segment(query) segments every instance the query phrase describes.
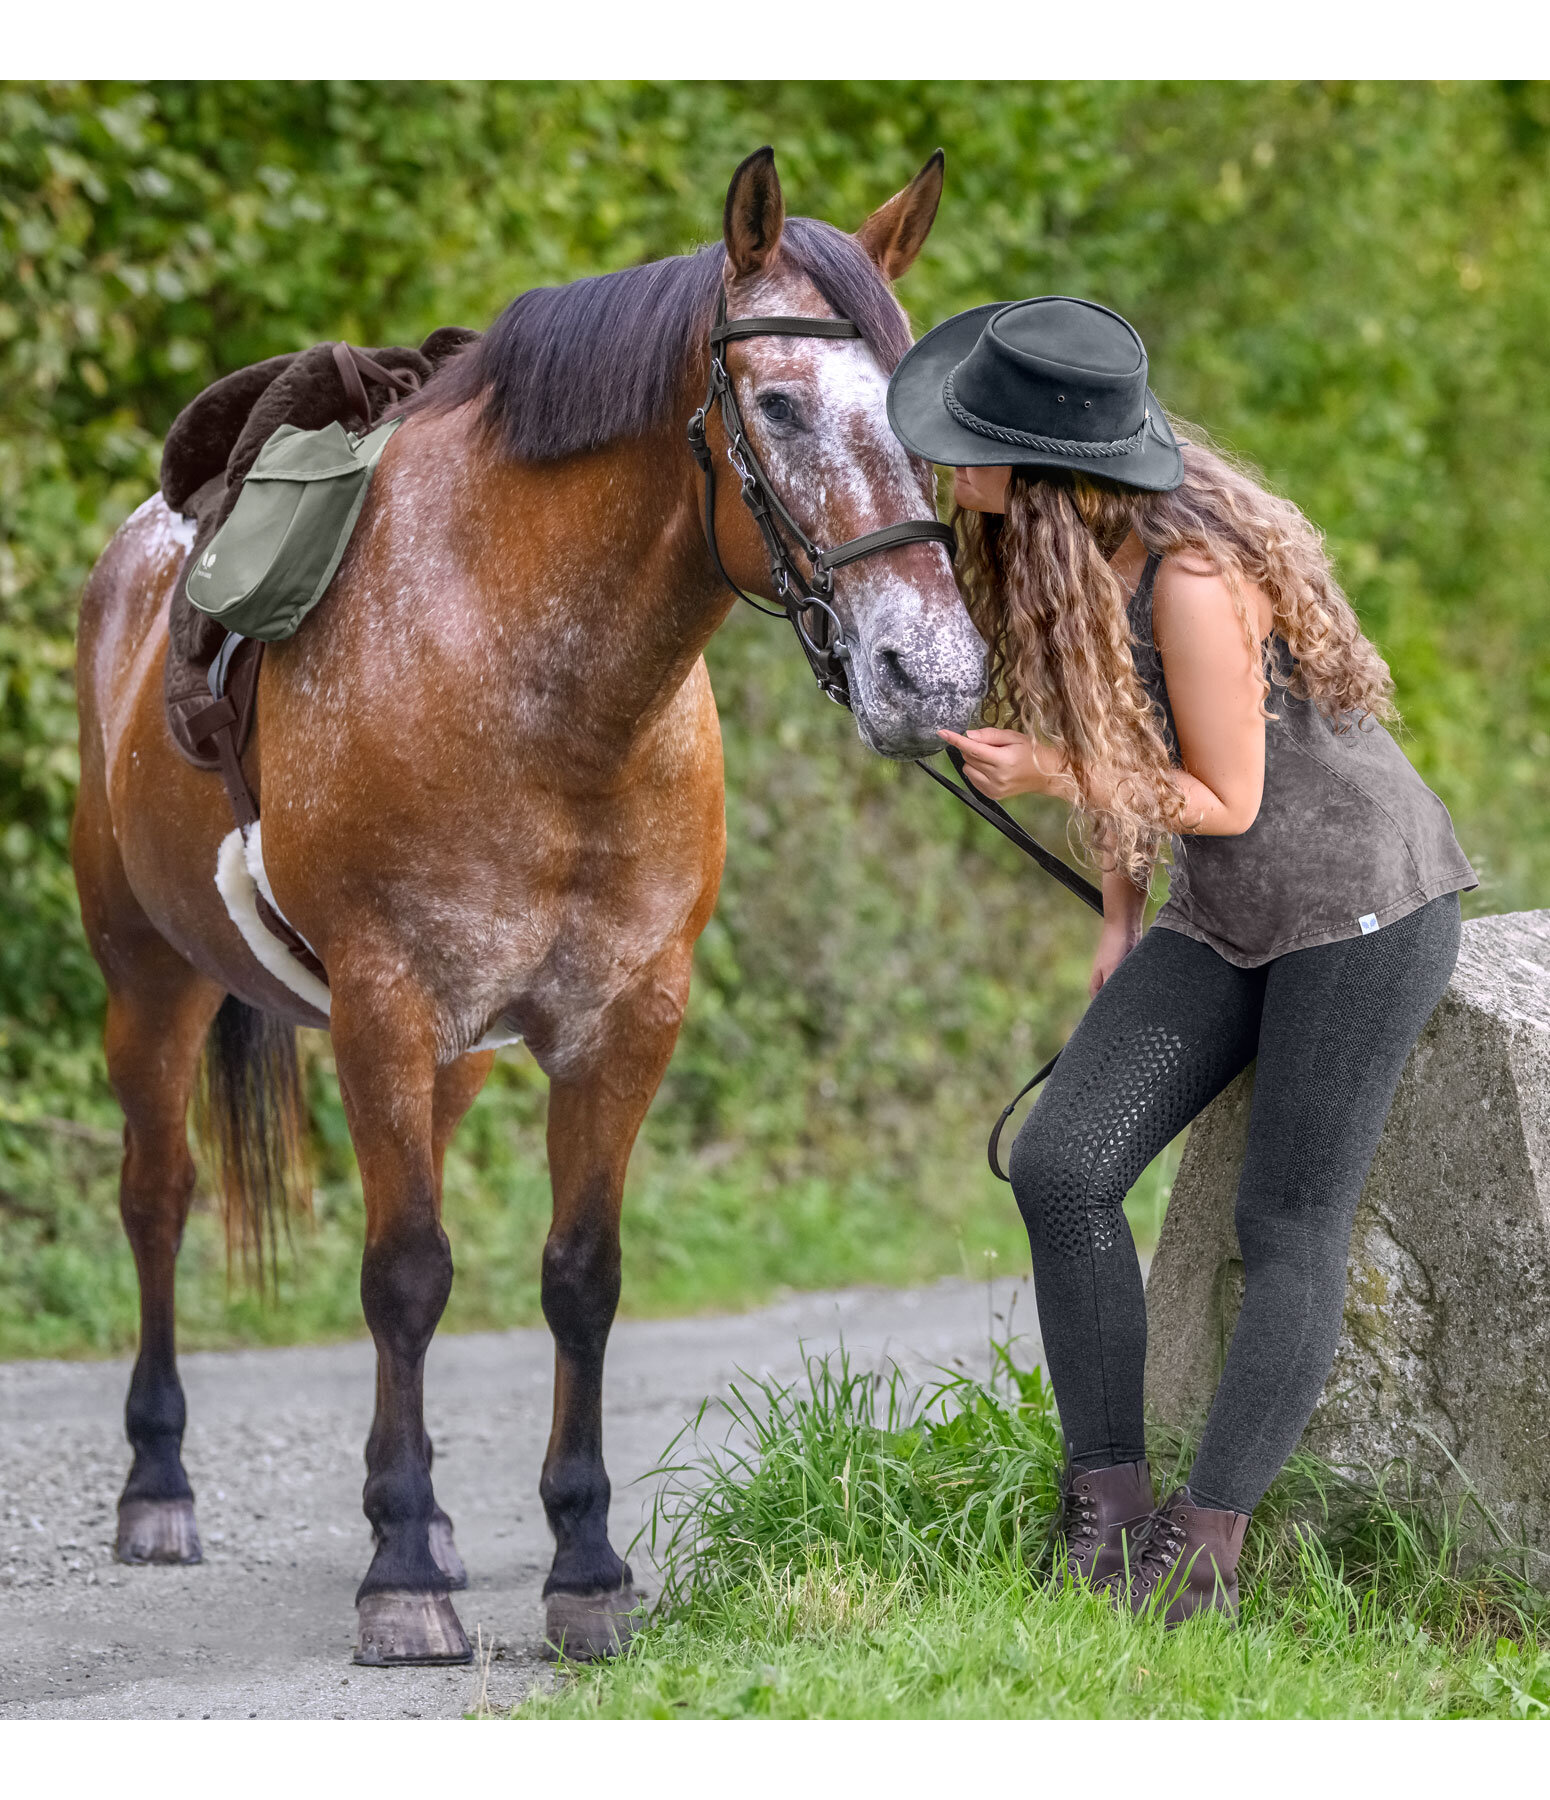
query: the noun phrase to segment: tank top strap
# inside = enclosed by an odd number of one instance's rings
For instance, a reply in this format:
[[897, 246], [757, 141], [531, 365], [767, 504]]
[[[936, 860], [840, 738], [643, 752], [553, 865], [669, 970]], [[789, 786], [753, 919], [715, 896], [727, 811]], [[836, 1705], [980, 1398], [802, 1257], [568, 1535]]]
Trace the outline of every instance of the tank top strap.
[[1163, 559], [1161, 553], [1149, 553], [1139, 580], [1128, 604], [1129, 620], [1133, 636], [1139, 644], [1155, 647], [1153, 620], [1153, 600], [1156, 574]]
[[1153, 601], [1156, 573], [1163, 559], [1159, 553], [1151, 553], [1127, 605], [1128, 622], [1132, 639], [1131, 654], [1138, 678], [1156, 714], [1170, 760], [1178, 762], [1177, 738], [1160, 653], [1154, 640]]

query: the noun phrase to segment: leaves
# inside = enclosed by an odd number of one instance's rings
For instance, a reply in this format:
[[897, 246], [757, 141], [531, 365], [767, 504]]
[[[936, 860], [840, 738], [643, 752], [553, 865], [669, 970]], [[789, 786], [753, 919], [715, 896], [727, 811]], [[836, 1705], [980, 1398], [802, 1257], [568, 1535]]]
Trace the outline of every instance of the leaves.
[[[1533, 903], [1550, 871], [1550, 663], [1540, 540], [1550, 466], [1550, 273], [1544, 263], [1550, 104], [1533, 84], [832, 83], [252, 83], [0, 84], [0, 1082], [79, 1094], [93, 1060], [102, 989], [79, 930], [65, 847], [76, 772], [71, 676], [75, 602], [90, 565], [119, 522], [154, 488], [162, 435], [180, 407], [222, 371], [328, 337], [411, 342], [439, 323], [483, 324], [520, 289], [683, 249], [716, 233], [727, 175], [751, 146], [775, 143], [790, 206], [853, 227], [944, 144], [948, 187], [936, 229], [902, 291], [919, 327], [981, 301], [1049, 290], [1091, 294], [1137, 321], [1165, 402], [1259, 463], [1323, 525], [1362, 615], [1395, 666], [1412, 755], [1452, 808], [1466, 848], [1488, 876], [1477, 910]], [[866, 756], [840, 713], [817, 702], [796, 649], [775, 625], [736, 618], [709, 652], [726, 734], [731, 852], [720, 913], [701, 947], [687, 1028], [650, 1129], [671, 1156], [758, 1145], [775, 1184], [811, 1168], [868, 1169], [953, 1213], [926, 1173], [934, 1148], [975, 1153], [980, 1120], [1080, 1014], [1087, 922], [925, 783]]]

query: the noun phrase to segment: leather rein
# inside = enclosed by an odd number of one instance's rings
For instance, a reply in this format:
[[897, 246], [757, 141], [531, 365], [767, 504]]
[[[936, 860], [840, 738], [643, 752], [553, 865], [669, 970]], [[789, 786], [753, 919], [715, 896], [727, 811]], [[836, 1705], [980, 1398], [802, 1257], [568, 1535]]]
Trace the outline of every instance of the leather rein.
[[[854, 652], [831, 601], [835, 568], [911, 542], [936, 542], [953, 558], [957, 543], [955, 530], [937, 520], [911, 520], [888, 526], [824, 550], [809, 537], [773, 488], [749, 441], [723, 351], [728, 342], [759, 336], [858, 339], [861, 328], [848, 319], [777, 315], [728, 319], [724, 288], [709, 336], [709, 368], [705, 399], [687, 423], [688, 444], [704, 476], [704, 533], [717, 573], [730, 591], [760, 612], [789, 620], [823, 694], [849, 710], [851, 703], [848, 675]], [[768, 606], [733, 582], [720, 557], [716, 526], [716, 470], [706, 428], [712, 407], [718, 405], [728, 444], [727, 459], [739, 479], [741, 496], [762, 536], [769, 557], [776, 607]], [[961, 755], [952, 746], [945, 751], [960, 780], [955, 783], [921, 758], [914, 765], [1003, 835], [1061, 885], [1101, 915], [1104, 908], [1101, 891], [1031, 836], [1000, 804], [968, 783]], [[1000, 1134], [1017, 1103], [1052, 1072], [1059, 1055], [1048, 1061], [1003, 1110], [991, 1134], [987, 1154], [992, 1172], [1005, 1181], [998, 1154]], [[792, 539], [808, 565], [805, 573], [788, 542]]]

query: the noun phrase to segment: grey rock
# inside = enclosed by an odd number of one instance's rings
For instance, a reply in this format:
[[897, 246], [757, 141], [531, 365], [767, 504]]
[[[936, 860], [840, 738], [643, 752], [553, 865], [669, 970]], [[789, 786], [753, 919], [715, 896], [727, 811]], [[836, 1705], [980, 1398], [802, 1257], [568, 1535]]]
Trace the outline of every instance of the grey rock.
[[[1550, 977], [1550, 910], [1467, 921], [1454, 979], [1407, 1064], [1356, 1216], [1342, 1337], [1334, 1366], [1302, 1446], [1343, 1469], [1372, 1472], [1399, 1458], [1456, 1500], [1466, 1478], [1512, 1541], [1534, 1547], [1528, 1566], [1541, 1587], [1550, 1585]], [[1191, 1130], [1148, 1279], [1147, 1399], [1154, 1418], [1173, 1427], [1198, 1428], [1208, 1408], [1242, 1301], [1243, 1267], [1233, 1222], [1234, 1198], [1245, 1147], [1253, 1078], [1252, 1068], [1203, 1113]]]

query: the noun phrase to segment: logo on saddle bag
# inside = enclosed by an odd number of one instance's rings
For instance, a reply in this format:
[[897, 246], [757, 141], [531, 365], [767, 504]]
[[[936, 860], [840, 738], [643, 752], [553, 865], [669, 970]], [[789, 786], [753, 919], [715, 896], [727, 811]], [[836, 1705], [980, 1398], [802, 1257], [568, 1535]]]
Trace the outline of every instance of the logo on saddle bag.
[[313, 432], [282, 424], [266, 441], [243, 483], [232, 512], [184, 583], [189, 603], [234, 633], [271, 642], [290, 638], [324, 594], [342, 559], [366, 498], [377, 461], [401, 420], [394, 419], [357, 438], [336, 422]]

